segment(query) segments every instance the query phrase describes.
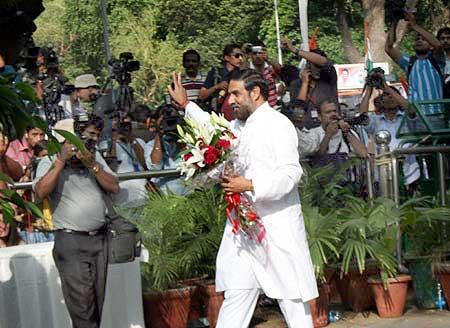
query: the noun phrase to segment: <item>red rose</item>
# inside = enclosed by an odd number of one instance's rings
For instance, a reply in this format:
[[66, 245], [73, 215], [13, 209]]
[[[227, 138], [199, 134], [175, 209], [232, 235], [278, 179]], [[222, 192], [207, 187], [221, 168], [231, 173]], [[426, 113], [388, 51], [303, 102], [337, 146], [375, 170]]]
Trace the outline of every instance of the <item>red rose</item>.
[[258, 219], [258, 215], [254, 212], [251, 212], [247, 213], [247, 219], [250, 221], [256, 221]]
[[190, 158], [193, 157], [193, 154], [190, 152], [188, 153], [183, 156], [183, 160], [186, 161]]
[[230, 141], [229, 140], [219, 139], [216, 144], [216, 145], [218, 148], [229, 149], [231, 145]]
[[206, 148], [206, 150], [204, 154], [204, 163], [207, 165], [211, 165], [217, 160], [220, 153], [220, 151], [216, 148], [212, 146], [205, 146], [204, 149]]

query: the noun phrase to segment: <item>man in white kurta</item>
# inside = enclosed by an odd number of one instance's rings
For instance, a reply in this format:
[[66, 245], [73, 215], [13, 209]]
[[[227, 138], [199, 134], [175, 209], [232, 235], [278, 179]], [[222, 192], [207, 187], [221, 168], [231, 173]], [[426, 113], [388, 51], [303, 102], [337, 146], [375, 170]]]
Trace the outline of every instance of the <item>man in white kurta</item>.
[[[236, 118], [231, 124], [239, 142], [237, 153], [242, 176], [226, 179], [222, 185], [227, 193], [241, 192], [247, 195], [261, 218], [266, 230], [266, 240], [268, 247], [264, 248], [240, 233], [233, 234], [231, 224], [227, 222], [216, 263], [216, 291], [225, 291], [225, 300], [220, 311], [217, 328], [237, 328], [248, 327], [261, 290], [269, 297], [277, 299], [286, 321], [289, 327], [313, 327], [308, 301], [318, 296], [317, 287], [307, 241], [298, 192], [298, 184], [302, 174], [297, 147], [298, 140], [295, 128], [287, 118], [270, 107], [266, 100], [268, 91], [262, 76], [254, 71], [233, 73], [229, 84], [230, 104], [234, 107]], [[186, 116], [201, 122], [209, 122], [209, 115], [201, 110], [195, 103], [187, 101], [184, 97], [179, 78], [174, 78], [175, 89], [170, 89], [172, 97], [186, 109]]]

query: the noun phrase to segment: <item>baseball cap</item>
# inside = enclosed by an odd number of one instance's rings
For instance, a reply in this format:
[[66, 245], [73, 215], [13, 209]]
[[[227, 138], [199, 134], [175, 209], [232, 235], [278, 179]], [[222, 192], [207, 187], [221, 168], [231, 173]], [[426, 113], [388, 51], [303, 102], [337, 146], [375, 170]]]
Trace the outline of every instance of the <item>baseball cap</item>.
[[[61, 130], [69, 132], [73, 134], [75, 134], [74, 127], [74, 120], [72, 119], [64, 119], [59, 121], [54, 125], [53, 130]], [[65, 138], [59, 134], [55, 131], [53, 131], [53, 134], [59, 143], [65, 142]]]
[[77, 76], [75, 79], [75, 88], [87, 88], [92, 86], [96, 86], [99, 87], [99, 86], [94, 75], [92, 74], [82, 74], [84, 75]]

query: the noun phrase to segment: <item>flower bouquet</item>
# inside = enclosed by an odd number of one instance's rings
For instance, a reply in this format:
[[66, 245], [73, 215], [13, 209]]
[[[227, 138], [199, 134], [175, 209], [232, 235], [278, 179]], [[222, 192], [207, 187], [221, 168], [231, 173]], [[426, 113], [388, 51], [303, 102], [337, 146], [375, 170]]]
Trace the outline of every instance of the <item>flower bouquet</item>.
[[[212, 112], [210, 116], [210, 121], [203, 124], [185, 118], [185, 127], [177, 126], [178, 131], [180, 138], [180, 142], [185, 144], [185, 149], [180, 153], [181, 157], [181, 161], [179, 166], [181, 173], [185, 175], [185, 180], [191, 180], [196, 186], [203, 187], [211, 183], [219, 183], [223, 176], [230, 177], [237, 176], [238, 174], [235, 150], [237, 146], [237, 140], [231, 130], [229, 122], [225, 118]], [[245, 194], [227, 194], [225, 198], [227, 205], [227, 217], [233, 227], [233, 233], [243, 232], [249, 239], [254, 240], [261, 244], [265, 237], [266, 232], [259, 216], [253, 208], [250, 202]]]
[[184, 129], [178, 125], [177, 128], [181, 143], [185, 144], [185, 149], [180, 153], [181, 157], [181, 161], [179, 167], [186, 180], [195, 179], [194, 183], [204, 186], [208, 182], [212, 181], [216, 182], [221, 178], [221, 174], [224, 162], [230, 158], [236, 145], [236, 138], [230, 129], [229, 122], [222, 116], [212, 113], [210, 116], [210, 121], [204, 124], [200, 124], [195, 121], [185, 118], [185, 124]]

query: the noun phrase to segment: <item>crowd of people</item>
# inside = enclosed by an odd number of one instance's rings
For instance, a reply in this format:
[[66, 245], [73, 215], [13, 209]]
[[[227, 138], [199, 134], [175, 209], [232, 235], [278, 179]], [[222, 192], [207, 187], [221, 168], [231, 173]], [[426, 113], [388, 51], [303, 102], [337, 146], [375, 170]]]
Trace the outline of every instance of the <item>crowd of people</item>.
[[[121, 206], [134, 207], [146, 202], [148, 191], [186, 195], [190, 188], [179, 176], [118, 181], [116, 173], [176, 169], [180, 160], [179, 154], [183, 146], [178, 141], [176, 125], [180, 123], [190, 101], [205, 111], [221, 113], [229, 120], [242, 120], [243, 110], [236, 105], [239, 96], [230, 87], [231, 80], [246, 81], [247, 75], [236, 77], [238, 72], [250, 69], [264, 79], [268, 92], [254, 102], [260, 107], [264, 103], [285, 115], [295, 127], [300, 160], [314, 166], [334, 165], [338, 167], [352, 157], [367, 159], [375, 154], [374, 136], [383, 129], [391, 133], [390, 150], [406, 146], [395, 135], [405, 117], [411, 126], [417, 123], [418, 115], [410, 104], [419, 100], [438, 100], [449, 96], [450, 64], [450, 27], [441, 28], [435, 36], [418, 25], [413, 13], [406, 13], [410, 28], [415, 32], [415, 55], [401, 54], [395, 43], [396, 23], [390, 27], [385, 47], [386, 52], [405, 73], [408, 84], [408, 100], [395, 87], [388, 85], [382, 72], [369, 72], [358, 109], [360, 115], [368, 115], [368, 124], [363, 126], [346, 119], [345, 109], [339, 105], [337, 74], [332, 62], [323, 51], [317, 48], [307, 51], [296, 48], [290, 39], [282, 39], [282, 47], [307, 63], [303, 66], [281, 65], [268, 56], [267, 48], [263, 43], [227, 44], [222, 51], [222, 66], [213, 68], [208, 72], [202, 71], [200, 52], [193, 49], [186, 50], [181, 58], [184, 69], [180, 82], [187, 95], [186, 101], [172, 88], [164, 105], [152, 110], [146, 104], [133, 104], [130, 111], [109, 116], [92, 108], [99, 98], [100, 87], [95, 76], [88, 73], [76, 77], [72, 86], [63, 78], [57, 63], [49, 54], [48, 49], [41, 49], [36, 59], [33, 78], [16, 74], [13, 67], [5, 64], [0, 51], [0, 75], [12, 76], [11, 81], [26, 80], [31, 82], [44, 106], [29, 109], [32, 114], [44, 117], [54, 130], [54, 135], [61, 144], [61, 150], [54, 156], [48, 156], [48, 138], [39, 126], [28, 125], [22, 138], [12, 141], [2, 135], [0, 139], [0, 170], [16, 182], [33, 181], [33, 192], [21, 191], [24, 198], [34, 201], [47, 209], [51, 218], [37, 220], [19, 208], [14, 208], [16, 221], [6, 224], [0, 216], [0, 247], [55, 240], [54, 258], [62, 279], [62, 289], [74, 324], [79, 326], [100, 321], [106, 275], [103, 232], [108, 198], [112, 193], [112, 201]], [[403, 163], [404, 184], [413, 187], [423, 173], [412, 154]], [[444, 106], [437, 104], [423, 105], [423, 112], [437, 128], [444, 124]], [[63, 130], [79, 135], [89, 151], [81, 152], [55, 130]], [[98, 286], [90, 295], [88, 301], [77, 300], [76, 295], [87, 295], [82, 291], [92, 285]], [[61, 87], [61, 92], [47, 108], [49, 95], [56, 87]], [[271, 121], [264, 122], [267, 134], [271, 135]], [[0, 182], [0, 188], [7, 188], [6, 182]], [[368, 113], [373, 104], [375, 110]]]
[[[383, 73], [369, 73], [357, 111], [361, 114], [369, 113], [368, 124], [356, 127], [350, 120], [346, 120], [346, 108], [339, 104], [337, 74], [332, 62], [323, 51], [317, 48], [306, 51], [296, 48], [290, 39], [282, 39], [282, 47], [307, 63], [302, 67], [281, 65], [269, 57], [267, 49], [263, 43], [227, 44], [222, 52], [222, 66], [213, 68], [207, 72], [202, 71], [201, 54], [193, 49], [186, 50], [181, 58], [183, 67], [182, 84], [190, 101], [197, 103], [204, 111], [221, 113], [230, 121], [235, 119], [235, 112], [229, 102], [229, 76], [234, 70], [252, 69], [261, 74], [269, 85], [268, 104], [288, 117], [296, 127], [300, 159], [314, 166], [333, 164], [338, 166], [350, 156], [365, 159], [375, 154], [374, 136], [383, 129], [391, 133], [390, 149], [395, 149], [403, 144], [396, 137], [396, 133], [405, 115], [412, 125], [417, 118], [411, 103], [418, 100], [438, 100], [447, 96], [450, 77], [450, 28], [444, 26], [435, 36], [416, 24], [414, 13], [408, 12], [406, 19], [416, 36], [414, 55], [402, 54], [395, 45], [396, 23], [390, 26], [385, 47], [386, 53], [404, 70], [408, 84], [408, 99], [404, 98], [397, 89], [386, 82]], [[5, 65], [0, 52], [0, 75], [9, 76], [15, 82], [22, 80], [28, 81], [34, 86], [38, 98], [44, 100], [49, 88], [48, 83], [60, 83], [61, 89], [57, 102], [58, 114], [48, 118], [43, 106], [30, 109], [33, 114], [42, 116], [53, 126], [60, 124], [70, 131], [87, 134], [83, 138], [92, 139], [97, 149], [113, 172], [118, 173], [170, 169], [176, 168], [179, 161], [178, 154], [183, 146], [177, 143], [176, 126], [181, 120], [183, 109], [167, 95], [166, 103], [153, 110], [143, 104], [133, 104], [131, 111], [114, 116], [111, 120], [101, 113], [93, 112], [93, 105], [99, 97], [100, 87], [94, 75], [86, 73], [75, 78], [73, 85], [63, 77], [54, 53], [50, 49], [40, 48], [30, 73], [15, 73], [14, 66]], [[30, 125], [21, 139], [7, 141], [0, 154], [3, 171], [15, 181], [23, 182], [35, 180], [38, 164], [47, 154], [47, 137], [39, 127]], [[189, 188], [178, 176], [165, 178], [128, 180], [119, 183], [120, 189], [114, 200], [123, 206], [138, 206], [145, 201], [148, 190], [158, 189], [183, 195], [189, 192]], [[19, 234], [25, 242], [32, 242], [52, 240], [52, 234], [42, 229], [47, 227], [36, 223], [17, 209]], [[414, 156], [408, 156], [403, 165], [404, 181], [406, 185], [414, 185], [421, 175], [419, 166]], [[436, 104], [422, 106], [423, 111], [437, 127], [447, 123], [440, 115], [444, 110], [444, 106]], [[93, 126], [99, 130], [94, 133], [86, 133], [83, 129], [93, 120], [98, 122]], [[34, 200], [34, 195], [29, 192], [23, 192], [24, 197]], [[380, 83], [369, 83], [369, 78]]]

